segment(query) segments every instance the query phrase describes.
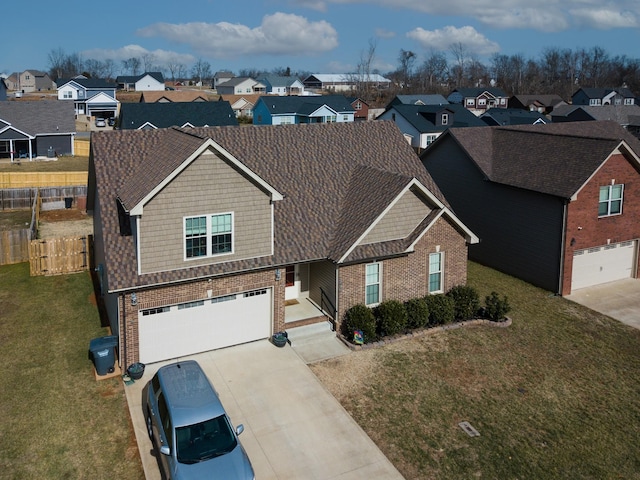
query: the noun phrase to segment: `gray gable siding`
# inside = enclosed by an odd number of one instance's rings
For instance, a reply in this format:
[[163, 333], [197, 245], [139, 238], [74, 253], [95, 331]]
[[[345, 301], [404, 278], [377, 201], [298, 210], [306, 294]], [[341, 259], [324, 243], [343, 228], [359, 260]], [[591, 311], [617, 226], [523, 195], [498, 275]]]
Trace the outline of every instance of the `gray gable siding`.
[[520, 278], [555, 293], [559, 287], [563, 223], [563, 201], [557, 197], [489, 182], [455, 142], [449, 137], [431, 146], [423, 158], [426, 167], [451, 205], [456, 214], [480, 239], [480, 243], [469, 246], [469, 259]]
[[428, 216], [431, 210], [417, 194], [411, 191], [407, 191], [402, 197], [386, 214], [374, 228], [366, 235], [360, 244], [368, 244], [405, 238], [417, 228], [424, 218]]
[[[272, 212], [269, 196], [260, 190], [246, 178], [214, 154], [203, 154], [198, 158], [146, 205], [142, 216], [140, 237], [143, 273], [155, 272], [271, 255], [272, 251]], [[234, 254], [184, 260], [183, 220], [185, 216], [192, 216], [233, 212], [233, 224]], [[201, 194], [208, 190], [208, 195]]]
[[313, 263], [309, 265], [309, 297], [320, 306], [322, 299], [322, 290], [332, 303], [334, 307], [337, 307], [336, 288], [336, 279], [337, 267], [333, 262], [327, 261], [323, 261]]

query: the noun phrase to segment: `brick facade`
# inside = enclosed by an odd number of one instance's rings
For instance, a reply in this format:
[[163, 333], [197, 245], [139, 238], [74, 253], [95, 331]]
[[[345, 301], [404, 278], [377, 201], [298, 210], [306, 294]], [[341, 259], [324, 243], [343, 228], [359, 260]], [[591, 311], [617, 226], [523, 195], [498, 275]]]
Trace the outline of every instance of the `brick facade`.
[[266, 288], [273, 288], [273, 317], [272, 332], [284, 331], [285, 306], [284, 301], [285, 283], [284, 278], [277, 282], [274, 269], [265, 271], [213, 279], [205, 279], [174, 285], [147, 290], [136, 291], [137, 305], [132, 305], [131, 294], [127, 294], [121, 298], [119, 315], [120, 327], [120, 345], [125, 345], [125, 352], [120, 352], [125, 367], [139, 360], [138, 311], [145, 309], [210, 298], [207, 290], [211, 290], [211, 297], [222, 296], [245, 291]]
[[[623, 154], [614, 154], [608, 159], [578, 194], [577, 199], [569, 203], [567, 217], [567, 230], [564, 248], [565, 252], [561, 293], [568, 296], [571, 292], [571, 285], [573, 258], [573, 251], [597, 246], [601, 246], [640, 238], [640, 174]], [[598, 213], [599, 190], [601, 186], [614, 184], [624, 184], [622, 214], [599, 218]], [[640, 264], [636, 263], [634, 274], [637, 278], [638, 268]]]
[[[428, 271], [429, 253], [444, 252], [444, 270], [443, 289], [445, 293], [454, 286], [466, 283], [467, 275], [467, 246], [464, 238], [447, 220], [440, 218], [436, 223], [417, 243], [414, 252], [406, 256], [381, 261], [382, 265], [382, 300], [396, 299], [403, 302], [413, 298], [423, 297], [428, 294]], [[339, 282], [337, 324], [337, 329], [348, 309], [355, 305], [365, 303], [365, 275], [366, 263], [341, 267], [339, 271]]]

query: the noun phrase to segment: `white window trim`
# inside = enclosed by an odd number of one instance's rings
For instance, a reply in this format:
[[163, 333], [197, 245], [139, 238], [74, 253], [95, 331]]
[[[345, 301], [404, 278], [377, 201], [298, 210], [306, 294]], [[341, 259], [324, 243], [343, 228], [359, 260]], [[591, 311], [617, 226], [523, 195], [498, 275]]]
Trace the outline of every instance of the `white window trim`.
[[[601, 215], [598, 211], [598, 218], [602, 218], [620, 215], [622, 215], [623, 211], [624, 197], [624, 184], [611, 184], [611, 185], [600, 186], [599, 193], [602, 188], [608, 188], [609, 195], [606, 201], [607, 205], [607, 213]], [[619, 186], [621, 187], [620, 204], [620, 212], [611, 213], [611, 205], [612, 201], [619, 201], [616, 199], [612, 200], [611, 194], [614, 187]], [[598, 198], [598, 210], [601, 203], [604, 203], [604, 201], [600, 201]]]
[[[427, 287], [430, 295], [431, 294], [443, 293], [444, 281], [444, 252], [430, 252], [428, 260], [428, 268]], [[431, 272], [431, 255], [439, 255], [440, 259], [440, 270], [437, 272]], [[440, 278], [440, 290], [431, 290], [431, 284], [430, 279], [432, 274], [435, 274], [438, 273]]]
[[[379, 305], [382, 295], [382, 262], [373, 262], [365, 265], [365, 286], [364, 291], [365, 301], [365, 305], [369, 307], [373, 307]], [[367, 287], [371, 285], [378, 285], [378, 297], [377, 302], [371, 303], [367, 303]], [[378, 279], [377, 283], [368, 283], [368, 278], [367, 271], [368, 267], [372, 266], [377, 264], [378, 268]]]
[[[183, 233], [182, 237], [183, 247], [183, 257], [184, 261], [191, 261], [206, 258], [216, 258], [224, 256], [233, 255], [235, 252], [235, 220], [233, 212], [222, 212], [218, 213], [196, 215], [184, 216], [182, 221], [183, 225]], [[206, 255], [191, 257], [187, 257], [186, 236], [186, 219], [205, 217], [206, 219]], [[212, 252], [212, 244], [211, 240], [213, 235], [212, 231], [211, 222], [212, 217], [223, 215], [231, 215], [231, 250], [232, 251], [214, 254]]]

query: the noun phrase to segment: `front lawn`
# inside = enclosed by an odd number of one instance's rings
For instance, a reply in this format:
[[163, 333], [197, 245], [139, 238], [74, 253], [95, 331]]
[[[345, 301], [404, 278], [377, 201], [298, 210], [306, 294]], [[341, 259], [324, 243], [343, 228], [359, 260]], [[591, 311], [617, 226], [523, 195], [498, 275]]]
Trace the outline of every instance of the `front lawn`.
[[107, 334], [106, 329], [101, 327], [89, 273], [50, 277], [29, 277], [29, 264], [0, 266], [0, 407], [0, 478], [140, 479], [144, 477], [136, 442], [130, 422], [122, 381], [118, 378], [96, 381], [87, 353], [90, 340]]
[[[640, 332], [602, 315], [513, 278], [476, 264], [469, 263], [469, 284], [477, 289], [482, 299], [493, 290], [509, 298], [513, 323], [507, 328], [473, 326], [425, 336], [359, 352], [313, 365], [313, 370], [407, 479], [441, 478], [446, 479], [622, 479], [640, 479]], [[470, 438], [457, 424], [466, 420], [481, 434]]]

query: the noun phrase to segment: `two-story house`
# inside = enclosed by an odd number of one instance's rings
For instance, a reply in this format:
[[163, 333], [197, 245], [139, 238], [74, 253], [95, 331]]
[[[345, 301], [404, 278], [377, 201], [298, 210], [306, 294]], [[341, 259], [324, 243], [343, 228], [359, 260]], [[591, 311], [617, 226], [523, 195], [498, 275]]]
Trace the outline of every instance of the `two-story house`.
[[120, 102], [116, 99], [116, 84], [103, 79], [97, 79], [81, 77], [59, 80], [57, 90], [58, 100], [64, 101], [73, 102], [76, 114], [76, 116], [85, 115], [89, 117], [95, 116], [104, 118], [115, 117], [118, 110], [118, 106]]
[[253, 108], [253, 124], [258, 125], [281, 125], [315, 123], [336, 123], [353, 122], [355, 117], [355, 110], [349, 99], [341, 95], [324, 95], [322, 96], [261, 96]]
[[487, 125], [483, 121], [460, 105], [454, 104], [435, 105], [403, 104], [396, 103], [388, 107], [382, 114], [377, 117], [378, 120], [390, 120], [396, 123], [414, 149], [419, 153], [428, 147], [443, 133], [451, 127], [470, 127]]
[[636, 104], [635, 97], [631, 91], [627, 87], [615, 88], [590, 88], [584, 87], [577, 90], [572, 96], [572, 105], [600, 106], [609, 105], [632, 105]]
[[14, 90], [21, 93], [26, 93], [43, 91], [54, 90], [55, 88], [55, 84], [46, 72], [38, 70], [27, 70], [20, 72], [16, 72], [8, 77], [8, 86], [10, 90]]
[[640, 142], [616, 123], [591, 121], [542, 125], [451, 129], [422, 154], [425, 166], [462, 220], [481, 238], [481, 242], [470, 247], [470, 258], [557, 294], [568, 295], [576, 289], [626, 278], [637, 278], [640, 258], [638, 251], [640, 236]]
[[507, 95], [502, 89], [495, 87], [480, 87], [476, 88], [461, 88], [455, 89], [446, 97], [450, 103], [463, 105], [467, 109], [476, 115], [480, 115], [491, 108], [507, 108], [509, 99]]
[[[312, 125], [142, 130], [122, 130], [92, 133], [90, 158], [88, 208], [93, 212], [95, 261], [100, 290], [113, 333], [118, 336], [120, 361], [127, 365], [136, 361], [149, 363], [265, 338], [301, 324], [331, 321], [338, 328], [347, 309], [359, 303], [374, 306], [387, 299], [405, 300], [445, 291], [466, 281], [468, 244], [479, 241], [459, 220], [393, 122], [356, 122]], [[301, 303], [310, 306], [313, 312], [302, 318], [290, 315]]]

